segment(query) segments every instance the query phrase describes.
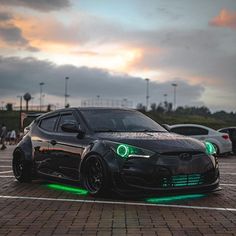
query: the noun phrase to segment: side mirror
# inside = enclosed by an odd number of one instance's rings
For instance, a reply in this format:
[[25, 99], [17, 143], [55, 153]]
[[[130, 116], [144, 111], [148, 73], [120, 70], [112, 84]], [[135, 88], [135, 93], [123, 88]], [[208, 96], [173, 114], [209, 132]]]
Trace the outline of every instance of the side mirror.
[[85, 134], [85, 132], [81, 129], [77, 123], [71, 122], [66, 122], [68, 123], [63, 123], [61, 126], [62, 131], [72, 133], [78, 133], [78, 138], [83, 138]]

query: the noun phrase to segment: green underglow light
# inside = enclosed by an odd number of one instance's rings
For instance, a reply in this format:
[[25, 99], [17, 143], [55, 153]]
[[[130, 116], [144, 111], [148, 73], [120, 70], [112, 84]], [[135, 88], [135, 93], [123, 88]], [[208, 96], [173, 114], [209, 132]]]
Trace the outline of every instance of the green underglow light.
[[88, 191], [87, 190], [75, 187], [68, 186], [57, 184], [47, 184], [46, 186], [51, 189], [64, 191], [80, 195], [87, 195], [88, 193]]
[[169, 196], [165, 197], [151, 198], [146, 199], [146, 202], [150, 203], [154, 203], [158, 204], [160, 203], [164, 203], [180, 200], [196, 199], [201, 198], [207, 196], [204, 194], [188, 194], [190, 195], [185, 195]]
[[209, 156], [210, 155], [216, 154], [216, 152], [215, 148], [213, 144], [207, 141], [205, 142], [206, 152]]
[[125, 158], [129, 156], [129, 146], [122, 144], [120, 144], [117, 148], [117, 154], [122, 157], [126, 157]]

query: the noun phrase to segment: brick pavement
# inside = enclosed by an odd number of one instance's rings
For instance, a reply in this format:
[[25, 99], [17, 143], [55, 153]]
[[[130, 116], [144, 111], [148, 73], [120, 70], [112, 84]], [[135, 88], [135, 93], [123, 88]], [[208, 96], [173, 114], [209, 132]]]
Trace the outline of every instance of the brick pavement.
[[[98, 203], [94, 202], [86, 204], [86, 200], [95, 200], [88, 196], [82, 196], [62, 191], [53, 190], [46, 187], [43, 181], [35, 181], [30, 184], [20, 184], [11, 177], [13, 173], [5, 171], [11, 171], [11, 164], [10, 160], [13, 147], [9, 147], [6, 151], [0, 152], [0, 196], [21, 196], [26, 197], [62, 199], [72, 199], [83, 200], [85, 202], [44, 200], [28, 199], [18, 199], [0, 198], [0, 235], [40, 235], [44, 236], [49, 235], [118, 235], [177, 235], [236, 235], [236, 176], [232, 174], [236, 172], [236, 157], [220, 158], [221, 178], [221, 182], [227, 185], [222, 185], [223, 191], [198, 199], [172, 202], [167, 204], [190, 206], [212, 207], [208, 210], [204, 209], [194, 209], [170, 207], [152, 206], [140, 206], [139, 203], [146, 203], [136, 199], [137, 205], [133, 205]], [[235, 211], [231, 211], [226, 209], [221, 211], [213, 209], [214, 207], [229, 208], [235, 209]], [[102, 200], [121, 201], [114, 198], [112, 199], [100, 199]], [[227, 184], [232, 184], [232, 186], [228, 186]]]

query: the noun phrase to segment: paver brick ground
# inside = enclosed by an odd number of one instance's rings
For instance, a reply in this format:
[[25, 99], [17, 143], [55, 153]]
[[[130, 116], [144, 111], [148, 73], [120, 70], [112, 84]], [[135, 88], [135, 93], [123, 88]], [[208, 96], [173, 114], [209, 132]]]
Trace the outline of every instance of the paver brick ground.
[[[221, 174], [222, 191], [214, 194], [211, 194], [199, 199], [170, 202], [169, 205], [178, 205], [204, 207], [209, 207], [209, 209], [196, 209], [166, 206], [141, 206], [137, 204], [146, 202], [143, 200], [132, 199], [137, 205], [130, 205], [111, 203], [99, 203], [100, 200], [119, 202], [122, 200], [114, 197], [111, 199], [95, 199], [88, 196], [83, 196], [70, 193], [63, 191], [58, 191], [50, 189], [45, 186], [45, 181], [34, 181], [29, 184], [20, 184], [12, 177], [11, 166], [11, 154], [14, 147], [8, 147], [8, 149], [0, 152], [0, 195], [5, 197], [0, 197], [0, 236], [10, 235], [15, 236], [37, 235], [39, 236], [56, 235], [60, 236], [65, 235], [95, 235], [99, 236], [132, 235], [136, 236], [143, 235], [147, 236], [158, 235], [164, 236], [175, 235], [188, 235], [193, 236], [204, 235], [208, 236], [213, 235], [236, 235], [236, 156], [219, 158]], [[12, 199], [6, 196], [34, 197], [36, 199]], [[83, 200], [80, 202], [72, 201], [67, 203], [67, 199]], [[217, 210], [216, 207], [233, 209]], [[99, 202], [86, 202], [86, 200], [95, 200]], [[52, 200], [54, 199], [66, 199], [61, 201]], [[45, 200], [45, 198], [53, 198], [50, 200]]]

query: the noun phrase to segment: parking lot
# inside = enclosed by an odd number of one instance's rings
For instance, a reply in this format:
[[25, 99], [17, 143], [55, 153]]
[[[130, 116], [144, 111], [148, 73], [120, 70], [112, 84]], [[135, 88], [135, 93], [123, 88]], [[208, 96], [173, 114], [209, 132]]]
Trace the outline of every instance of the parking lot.
[[51, 185], [41, 180], [34, 181], [29, 184], [21, 184], [15, 181], [11, 168], [11, 154], [14, 147], [10, 146], [5, 150], [0, 152], [0, 235], [44, 235], [145, 235], [192, 235], [236, 235], [236, 157], [234, 156], [219, 158], [221, 177], [221, 185], [222, 191], [207, 195], [203, 194], [196, 195], [180, 196], [169, 198], [154, 196], [148, 199], [136, 199], [128, 200], [121, 199], [115, 196], [105, 199], [95, 199], [87, 195], [83, 189], [62, 185]]

